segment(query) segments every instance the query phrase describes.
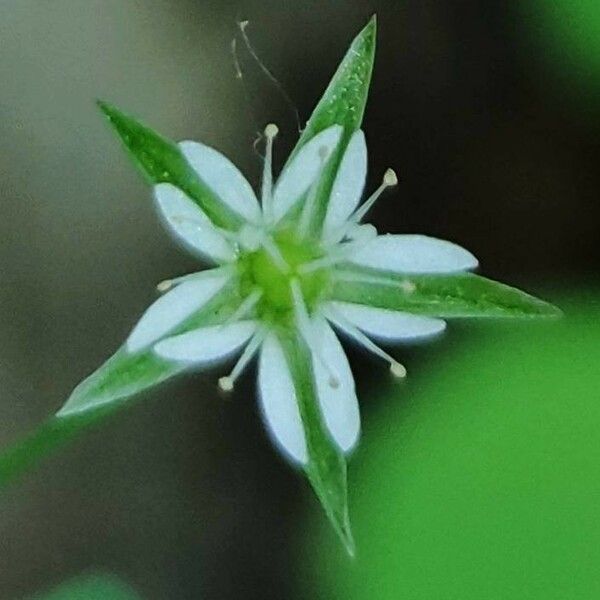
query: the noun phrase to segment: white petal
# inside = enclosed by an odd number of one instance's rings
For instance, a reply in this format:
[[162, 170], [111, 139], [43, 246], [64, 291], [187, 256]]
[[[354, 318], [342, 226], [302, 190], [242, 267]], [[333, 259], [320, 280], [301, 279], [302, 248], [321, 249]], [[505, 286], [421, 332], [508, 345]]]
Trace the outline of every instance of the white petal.
[[[360, 418], [358, 402], [355, 390], [354, 380], [344, 351], [334, 332], [324, 319], [319, 319], [316, 323], [316, 329], [319, 333], [319, 359], [313, 350], [313, 367], [319, 403], [325, 423], [332, 437], [342, 451], [346, 452], [352, 449], [358, 440], [360, 429]], [[331, 380], [332, 375], [337, 379], [337, 386], [333, 388]], [[328, 367], [324, 366], [323, 361]]]
[[129, 352], [135, 352], [146, 347], [161, 337], [166, 334], [209, 301], [217, 292], [221, 290], [231, 275], [214, 275], [208, 271], [205, 277], [201, 276], [197, 279], [185, 281], [161, 297], [148, 308], [129, 336], [126, 343]]
[[214, 226], [210, 220], [200, 208], [183, 192], [178, 188], [168, 183], [162, 183], [155, 186], [154, 193], [157, 204], [170, 229], [189, 247], [202, 255], [217, 262], [232, 261], [235, 257], [234, 250], [224, 237]]
[[280, 220], [289, 210], [307, 191], [321, 170], [322, 164], [322, 153], [323, 149], [330, 155], [339, 142], [343, 129], [340, 125], [333, 125], [319, 133], [301, 148], [298, 153], [282, 172], [278, 180], [273, 193], [273, 214], [275, 221]]
[[354, 133], [345, 152], [333, 185], [323, 229], [323, 237], [327, 238], [340, 229], [359, 204], [364, 189], [367, 172], [367, 148], [364, 133], [360, 130]]
[[154, 348], [155, 353], [164, 358], [171, 360], [202, 364], [212, 363], [226, 357], [240, 348], [247, 343], [256, 330], [256, 325], [254, 321], [247, 320], [201, 328], [160, 341]]
[[478, 266], [478, 261], [471, 253], [459, 246], [450, 242], [421, 235], [384, 235], [378, 236], [356, 252], [350, 259], [353, 263], [378, 269], [404, 273], [449, 273], [472, 269]]
[[233, 210], [247, 220], [253, 222], [258, 222], [260, 218], [260, 210], [258, 202], [251, 186], [243, 175], [232, 162], [219, 152], [212, 148], [201, 143], [190, 141], [183, 141], [178, 145], [185, 157], [203, 182], [225, 203]]
[[334, 314], [339, 314], [356, 327], [370, 336], [383, 340], [390, 341], [411, 340], [434, 335], [442, 332], [445, 328], [445, 321], [439, 319], [357, 304], [336, 301], [328, 304], [333, 310]]
[[258, 378], [260, 404], [263, 416], [269, 432], [274, 441], [286, 455], [294, 461], [305, 465], [308, 460], [308, 456], [305, 436], [292, 377], [280, 344], [275, 335], [271, 334], [266, 339], [261, 349]]

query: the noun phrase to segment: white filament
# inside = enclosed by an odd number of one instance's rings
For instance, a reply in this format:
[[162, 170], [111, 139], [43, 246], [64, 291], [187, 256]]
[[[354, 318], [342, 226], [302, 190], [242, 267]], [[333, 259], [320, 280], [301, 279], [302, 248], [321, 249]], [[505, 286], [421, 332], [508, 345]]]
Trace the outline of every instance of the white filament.
[[328, 156], [328, 150], [325, 146], [319, 149], [319, 158], [320, 162], [319, 169], [309, 190], [308, 196], [303, 207], [298, 227], [298, 234], [301, 239], [305, 238], [308, 232], [314, 213], [319, 186], [322, 172]]
[[222, 391], [228, 392], [233, 390], [235, 382], [252, 359], [260, 347], [265, 337], [265, 333], [264, 329], [259, 329], [251, 339], [233, 368], [229, 375], [219, 378], [218, 383], [219, 386]]
[[272, 166], [273, 146], [273, 141], [279, 132], [278, 128], [275, 124], [271, 123], [266, 126], [264, 131], [266, 139], [266, 148], [263, 171], [261, 200], [263, 212], [263, 219], [266, 224], [270, 224], [272, 220], [273, 178]]
[[391, 373], [398, 378], [403, 378], [407, 375], [406, 368], [373, 342], [361, 331], [351, 323], [342, 315], [337, 311], [330, 307], [327, 310], [327, 318], [333, 322], [367, 350], [389, 363]]
[[224, 325], [241, 320], [248, 317], [259, 301], [263, 293], [259, 288], [256, 288], [245, 298], [236, 311], [225, 321]]
[[305, 341], [311, 349], [317, 359], [327, 372], [329, 376], [329, 385], [333, 388], [337, 388], [340, 384], [339, 379], [331, 366], [325, 359], [320, 349], [320, 343], [314, 327], [307, 310], [298, 280], [295, 277], [290, 283], [298, 328]]

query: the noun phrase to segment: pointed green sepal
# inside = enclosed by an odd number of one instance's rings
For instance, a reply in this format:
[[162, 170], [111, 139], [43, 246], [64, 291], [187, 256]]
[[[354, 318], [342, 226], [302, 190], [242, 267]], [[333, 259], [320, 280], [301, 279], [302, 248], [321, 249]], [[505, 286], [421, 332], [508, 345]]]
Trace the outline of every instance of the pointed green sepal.
[[108, 119], [131, 156], [150, 184], [169, 183], [184, 191], [208, 216], [217, 226], [236, 231], [242, 223], [242, 217], [229, 208], [200, 178], [187, 161], [176, 144], [110, 104], [102, 101], [97, 101], [98, 106]]
[[[102, 422], [109, 416], [126, 407], [133, 396], [146, 389], [155, 386], [182, 371], [185, 365], [163, 360], [154, 354], [151, 349], [129, 354], [125, 345], [98, 369], [77, 386], [57, 415], [50, 418], [29, 436], [0, 454], [0, 488], [36, 464], [36, 462], [78, 436], [91, 427]], [[194, 315], [190, 317], [171, 333], [177, 334], [200, 327], [223, 323], [240, 307], [241, 299], [236, 283], [230, 283]]]
[[374, 63], [376, 42], [376, 18], [374, 15], [354, 39], [309, 120], [288, 160], [288, 164], [302, 147], [321, 131], [333, 125], [343, 125], [344, 132], [336, 150], [329, 159], [322, 173], [317, 194], [313, 220], [311, 227], [315, 236], [318, 236], [326, 214], [327, 206], [333, 184], [344, 152], [353, 133], [360, 128], [367, 100]]
[[303, 468], [326, 514], [348, 553], [354, 557], [355, 547], [350, 524], [348, 511], [346, 462], [344, 456], [334, 443], [326, 430], [322, 419], [316, 394], [310, 350], [304, 341], [295, 329], [281, 329], [279, 336], [295, 387], [301, 418], [303, 423], [308, 454], [308, 464]]
[[463, 273], [448, 275], [403, 275], [384, 272], [356, 266], [347, 266], [337, 270], [330, 292], [332, 299], [417, 314], [448, 318], [461, 317], [532, 318], [561, 316], [562, 312], [557, 307], [510, 286], [470, 273]]

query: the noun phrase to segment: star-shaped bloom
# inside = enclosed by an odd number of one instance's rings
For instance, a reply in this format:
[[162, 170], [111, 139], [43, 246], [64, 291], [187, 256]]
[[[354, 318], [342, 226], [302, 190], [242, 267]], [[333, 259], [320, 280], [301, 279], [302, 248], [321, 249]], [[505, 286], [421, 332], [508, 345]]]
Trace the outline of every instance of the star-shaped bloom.
[[432, 338], [445, 330], [445, 318], [481, 316], [546, 316], [556, 314], [556, 309], [520, 291], [470, 273], [478, 264], [473, 254], [453, 243], [422, 235], [381, 235], [363, 219], [385, 190], [398, 182], [394, 171], [388, 168], [377, 190], [363, 201], [368, 162], [365, 136], [360, 127], [374, 56], [375, 24], [373, 19], [356, 38], [277, 179], [272, 175], [272, 154], [278, 127], [270, 123], [264, 130], [265, 153], [260, 194], [256, 194], [242, 173], [220, 152], [202, 143], [185, 141], [175, 145], [108, 104], [99, 104], [152, 184], [156, 205], [167, 227], [191, 252], [211, 267], [159, 284], [161, 295], [145, 312], [122, 347], [106, 364], [78, 386], [57, 416], [65, 420], [128, 397], [189, 367], [211, 366], [238, 356], [231, 372], [219, 379], [219, 387], [229, 392], [248, 363], [258, 354], [258, 383], [260, 408], [270, 435], [282, 452], [305, 471], [332, 523], [351, 552], [353, 546], [346, 505], [346, 473], [344, 456], [356, 446], [360, 430], [359, 408], [351, 369], [340, 339], [350, 339], [389, 364], [393, 376], [405, 377], [405, 368], [380, 345]]
[[[292, 330], [309, 348], [318, 405], [329, 435], [342, 452], [350, 451], [358, 441], [360, 422], [354, 380], [338, 334], [342, 333], [390, 364], [393, 375], [404, 377], [405, 368], [372, 340], [388, 343], [433, 337], [445, 329], [445, 320], [377, 307], [366, 300], [359, 302], [339, 301], [332, 293], [335, 283], [361, 278], [359, 268], [369, 270], [368, 278], [384, 277], [391, 273], [406, 277], [406, 294], [411, 294], [409, 275], [458, 273], [478, 266], [474, 255], [452, 243], [419, 235], [377, 235], [374, 226], [362, 224], [365, 215], [386, 188], [396, 183], [396, 176], [390, 168], [376, 192], [361, 204], [367, 171], [367, 148], [363, 131], [354, 131], [343, 153], [329, 197], [322, 227], [315, 235], [316, 199], [322, 174], [340, 144], [343, 128], [336, 124], [321, 131], [290, 160], [275, 183], [271, 172], [272, 148], [277, 129], [272, 123], [265, 128], [266, 148], [260, 203], [245, 177], [226, 157], [203, 143], [184, 141], [178, 147], [198, 176], [226, 207], [238, 215], [242, 224], [235, 233], [218, 227], [190, 197], [169, 182], [154, 186], [154, 197], [166, 224], [192, 253], [216, 266], [159, 284], [165, 294], [149, 307], [126, 341], [126, 351], [133, 354], [149, 349], [160, 358], [191, 366], [211, 365], [237, 354], [241, 355], [230, 374], [219, 379], [220, 388], [229, 391], [254, 354], [259, 354], [258, 378], [260, 405], [267, 427], [279, 447], [292, 460], [304, 465], [308, 462], [306, 435], [291, 374], [278, 333], [283, 328]], [[220, 324], [187, 328], [183, 333], [179, 327], [229, 286], [239, 292], [239, 307]]]

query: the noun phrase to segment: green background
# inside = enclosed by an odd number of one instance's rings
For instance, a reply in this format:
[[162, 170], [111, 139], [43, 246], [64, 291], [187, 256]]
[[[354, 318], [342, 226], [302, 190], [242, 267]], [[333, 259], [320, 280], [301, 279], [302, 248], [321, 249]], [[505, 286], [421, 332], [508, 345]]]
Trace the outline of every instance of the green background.
[[356, 561], [350, 561], [336, 550], [336, 541], [316, 518], [299, 552], [303, 566], [300, 589], [315, 581], [313, 596], [334, 599], [420, 600], [441, 599], [531, 600], [592, 599], [600, 596], [600, 366], [598, 359], [600, 335], [600, 294], [594, 290], [558, 300], [566, 314], [561, 322], [544, 324], [461, 326], [462, 347], [412, 374], [403, 389], [395, 392], [386, 386], [364, 426], [365, 440], [350, 467], [351, 506], [358, 549]]

